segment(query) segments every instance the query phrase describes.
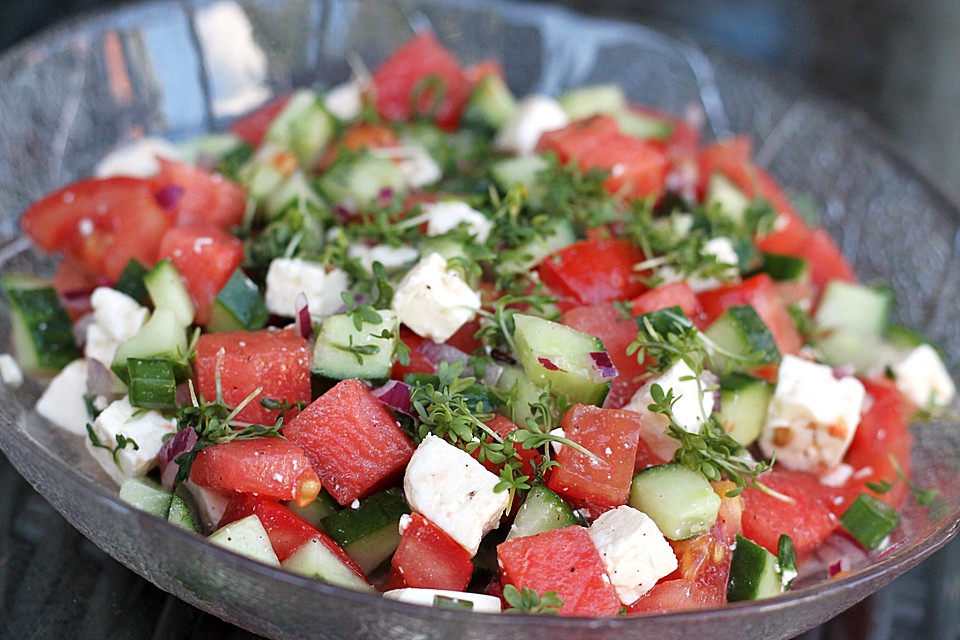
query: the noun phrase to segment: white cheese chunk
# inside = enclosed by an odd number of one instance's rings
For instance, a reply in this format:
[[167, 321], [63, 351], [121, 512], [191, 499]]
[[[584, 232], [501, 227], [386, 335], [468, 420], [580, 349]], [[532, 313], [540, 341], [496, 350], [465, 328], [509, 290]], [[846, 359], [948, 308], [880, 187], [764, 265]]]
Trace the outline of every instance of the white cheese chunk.
[[6, 385], [13, 388], [18, 388], [23, 384], [24, 380], [23, 372], [19, 364], [11, 354], [3, 352], [0, 356], [0, 380]]
[[404, 478], [405, 495], [412, 510], [419, 513], [446, 532], [472, 555], [476, 553], [484, 535], [498, 526], [500, 519], [508, 504], [508, 491], [493, 491], [500, 479], [466, 452], [431, 434], [423, 440], [414, 453], [407, 467]]
[[498, 132], [494, 144], [496, 149], [520, 155], [529, 155], [535, 152], [538, 141], [543, 133], [564, 127], [571, 121], [559, 102], [552, 98], [541, 95], [531, 95], [521, 100], [516, 110]]
[[325, 95], [324, 104], [328, 111], [340, 120], [352, 120], [358, 118], [362, 109], [363, 85], [359, 79], [354, 78], [333, 88]]
[[138, 333], [149, 317], [149, 310], [127, 295], [109, 287], [97, 287], [91, 295], [91, 305], [93, 309], [93, 321], [87, 329], [84, 353], [88, 359], [96, 359], [108, 367], [111, 365], [118, 346]]
[[211, 531], [216, 529], [223, 516], [232, 497], [231, 493], [215, 490], [197, 485], [188, 479], [182, 485], [192, 499], [201, 529], [201, 531]]
[[500, 599], [489, 595], [447, 590], [420, 588], [402, 588], [386, 591], [382, 595], [386, 598], [404, 602], [426, 606], [436, 606], [437, 599], [445, 599], [451, 601], [468, 602], [472, 604], [471, 610], [475, 612], [490, 613], [501, 613]]
[[474, 318], [481, 306], [481, 298], [457, 273], [447, 270], [447, 262], [440, 254], [432, 253], [419, 261], [402, 279], [395, 290], [392, 306], [403, 324], [419, 335], [440, 343], [445, 342], [465, 324]]
[[892, 366], [897, 388], [916, 406], [922, 408], [933, 408], [947, 406], [953, 399], [957, 390], [950, 375], [936, 350], [930, 344], [922, 344], [911, 351], [902, 359]]
[[88, 362], [83, 359], [77, 359], [67, 365], [52, 379], [38, 400], [35, 407], [37, 413], [58, 427], [77, 435], [86, 435], [86, 424], [91, 420], [84, 397], [87, 392]]
[[266, 278], [266, 287], [265, 302], [270, 313], [284, 317], [294, 317], [296, 310], [296, 299], [301, 292], [306, 296], [311, 316], [320, 317], [330, 315], [341, 309], [343, 305], [341, 294], [347, 290], [349, 283], [347, 273], [338, 268], [328, 269], [323, 265], [298, 258], [277, 258], [271, 261]]
[[853, 376], [836, 377], [831, 367], [808, 361], [788, 354], [782, 360], [775, 392], [768, 409], [767, 420], [759, 439], [760, 448], [768, 458], [775, 454], [779, 463], [790, 469], [825, 472], [839, 465], [853, 438], [860, 419], [865, 393], [862, 383]]
[[402, 148], [402, 153], [399, 159], [399, 167], [405, 183], [409, 188], [416, 189], [437, 183], [443, 176], [442, 168], [422, 145], [407, 141]]
[[[104, 409], [93, 423], [93, 432], [104, 446], [108, 446], [110, 450], [94, 446], [90, 438], [86, 439], [87, 448], [106, 473], [120, 485], [125, 478], [143, 475], [149, 471], [154, 465], [165, 435], [175, 433], [176, 429], [174, 420], [163, 417], [159, 412], [132, 407], [127, 396], [113, 402]], [[121, 435], [136, 442], [136, 448], [130, 445], [117, 449], [116, 462], [112, 451], [117, 445], [117, 435]]]
[[603, 561], [609, 578], [623, 604], [630, 605], [652, 588], [659, 579], [673, 572], [678, 566], [678, 561], [671, 547], [651, 518], [642, 512], [629, 506], [621, 506], [599, 516], [591, 525], [588, 532]]
[[[668, 418], [661, 414], [651, 412], [648, 407], [653, 401], [651, 390], [654, 384], [659, 384], [665, 393], [672, 389], [676, 401], [673, 407], [673, 413], [679, 424], [688, 432], [698, 433], [703, 423], [703, 416], [712, 414], [714, 404], [713, 393], [704, 393], [701, 411], [700, 391], [696, 377], [685, 361], [679, 360], [659, 376], [648, 380], [634, 395], [624, 409], [640, 413], [643, 417], [640, 436], [656, 455], [665, 460], [672, 459], [674, 453], [679, 446], [677, 441], [665, 434], [670, 423]], [[700, 385], [707, 387], [706, 383], [701, 381]]]
[[348, 257], [357, 259], [368, 273], [372, 273], [373, 263], [380, 262], [387, 271], [392, 271], [411, 264], [417, 260], [419, 256], [418, 250], [410, 246], [393, 247], [388, 245], [376, 245], [371, 247], [361, 244], [353, 244], [348, 247]]
[[427, 236], [441, 235], [452, 231], [461, 225], [465, 225], [469, 233], [476, 238], [478, 242], [486, 242], [492, 227], [492, 221], [482, 213], [469, 206], [466, 202], [453, 200], [449, 200], [425, 205], [423, 209], [427, 220]]
[[111, 151], [99, 161], [94, 170], [94, 177], [103, 178], [118, 176], [125, 176], [147, 178], [155, 176], [159, 171], [160, 166], [157, 157], [178, 160], [180, 155], [176, 148], [169, 141], [159, 138], [146, 137], [135, 141]]

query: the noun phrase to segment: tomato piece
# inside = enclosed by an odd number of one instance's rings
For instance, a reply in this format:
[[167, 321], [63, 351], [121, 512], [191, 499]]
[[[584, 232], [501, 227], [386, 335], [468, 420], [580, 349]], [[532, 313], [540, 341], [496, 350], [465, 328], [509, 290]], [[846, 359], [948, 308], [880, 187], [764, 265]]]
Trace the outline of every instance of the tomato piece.
[[321, 488], [320, 480], [301, 448], [292, 442], [278, 438], [262, 438], [251, 440], [236, 440], [207, 447], [199, 452], [191, 467], [190, 479], [198, 485], [222, 491], [254, 494], [267, 498], [279, 500], [294, 500], [301, 506], [306, 506], [316, 498]]
[[610, 173], [604, 184], [610, 192], [625, 198], [643, 198], [659, 195], [662, 191], [668, 167], [668, 160], [663, 146], [621, 133], [615, 120], [608, 116], [595, 116], [574, 122], [564, 128], [544, 133], [538, 144], [538, 151], [554, 151], [563, 162], [574, 161], [584, 172], [596, 168]]
[[414, 512], [402, 534], [399, 545], [391, 561], [392, 568], [400, 574], [404, 583], [409, 587], [453, 590], [462, 591], [466, 588], [472, 576], [473, 566], [470, 553], [439, 527], [419, 514]]
[[502, 543], [497, 547], [498, 562], [502, 572], [502, 581], [519, 589], [530, 588], [540, 594], [555, 590], [563, 603], [559, 610], [560, 615], [577, 616], [614, 616], [619, 612], [620, 602], [615, 590], [607, 577], [603, 562], [586, 529], [579, 526], [572, 526], [529, 536], [516, 538]]
[[221, 527], [250, 515], [257, 515], [266, 530], [272, 546], [280, 562], [284, 561], [300, 547], [311, 539], [316, 539], [324, 545], [354, 573], [359, 577], [365, 579], [363, 572], [349, 556], [331, 539], [280, 503], [261, 497], [250, 494], [237, 494], [230, 500], [218, 526]]
[[438, 362], [421, 347], [430, 341], [416, 334], [406, 327], [401, 325], [400, 332], [400, 339], [409, 350], [410, 358], [409, 364], [405, 365], [398, 361], [394, 363], [391, 373], [391, 379], [402, 380], [407, 373], [433, 375], [437, 373]]
[[638, 445], [634, 465], [634, 473], [650, 467], [667, 463], [670, 461], [660, 457], [646, 441], [644, 438], [639, 438]]
[[576, 405], [566, 412], [561, 424], [565, 437], [598, 456], [599, 460], [586, 455], [569, 446], [562, 447], [555, 458], [560, 466], [553, 468], [547, 483], [549, 488], [575, 504], [585, 507], [595, 516], [608, 510], [626, 504], [631, 484], [641, 425], [641, 416], [634, 412], [583, 405]]
[[291, 94], [285, 94], [271, 101], [245, 116], [234, 121], [230, 128], [231, 132], [256, 149], [261, 145], [269, 127], [276, 118], [284, 109], [291, 98]]
[[180, 273], [196, 310], [195, 323], [205, 325], [209, 322], [215, 298], [241, 263], [245, 254], [242, 241], [216, 226], [204, 225], [176, 227], [167, 231], [162, 238], [158, 252], [158, 258], [170, 258]]
[[631, 301], [632, 311], [635, 316], [675, 306], [679, 307], [687, 317], [692, 319], [698, 317], [702, 311], [700, 302], [696, 294], [687, 283], [682, 281], [663, 285], [647, 291]]
[[389, 413], [362, 382], [352, 379], [342, 381], [307, 407], [283, 429], [283, 433], [287, 438], [303, 447], [328, 491], [343, 506], [380, 489], [401, 474], [412, 456], [414, 447]]
[[687, 610], [712, 606], [711, 599], [709, 595], [700, 589], [698, 584], [692, 580], [681, 578], [660, 581], [650, 591], [635, 602], [627, 606], [627, 614], [632, 615]]
[[632, 267], [644, 259], [642, 251], [627, 240], [610, 238], [601, 240], [583, 240], [560, 250], [543, 261], [538, 268], [541, 278], [546, 285], [559, 296], [573, 299], [582, 304], [592, 304], [632, 298], [648, 289], [638, 278]]
[[156, 179], [160, 189], [174, 187], [182, 190], [177, 197], [172, 209], [176, 226], [187, 226], [199, 224], [209, 224], [225, 229], [238, 225], [243, 221], [247, 206], [246, 193], [242, 187], [220, 175], [189, 164], [158, 157], [160, 169]]
[[149, 266], [156, 262], [160, 238], [172, 224], [173, 217], [156, 201], [154, 185], [150, 180], [128, 177], [114, 177], [105, 179], [86, 179], [67, 186], [37, 201], [24, 212], [21, 222], [23, 230], [37, 246], [48, 252], [60, 251], [78, 258], [92, 273], [105, 276], [115, 282], [131, 258]]
[[700, 606], [718, 606], [726, 603], [726, 593], [732, 556], [736, 535], [743, 531], [742, 521], [744, 506], [740, 496], [730, 497], [726, 494], [735, 488], [735, 484], [728, 481], [712, 483], [714, 491], [721, 499], [721, 505], [717, 520], [710, 531], [690, 540], [672, 542], [671, 544], [678, 558], [678, 573], [681, 578], [693, 581], [697, 586], [696, 603]]
[[[259, 397], [245, 406], [237, 416], [238, 420], [257, 424], [274, 425], [279, 415], [279, 410], [270, 410], [262, 406], [258, 399], [267, 398], [290, 403], [309, 402], [311, 397], [310, 366], [312, 354], [306, 341], [295, 328], [281, 330], [267, 329], [252, 332], [242, 331], [235, 332], [202, 334], [197, 344], [196, 369], [197, 391], [210, 401], [216, 397], [216, 384], [218, 352], [221, 348], [225, 351], [220, 366], [220, 377], [224, 401], [230, 406], [236, 406], [258, 388], [263, 387]], [[292, 416], [292, 410], [286, 417]]]
[[748, 488], [743, 491], [743, 535], [776, 555], [780, 534], [790, 534], [799, 559], [804, 558], [838, 527], [837, 507], [833, 499], [844, 494], [821, 483], [814, 473], [777, 468], [761, 475], [759, 479], [765, 486], [791, 498], [792, 503], [754, 488]]
[[703, 314], [700, 319], [703, 327], [708, 326], [730, 306], [748, 304], [752, 306], [771, 332], [781, 355], [798, 353], [803, 344], [803, 340], [798, 333], [782, 299], [768, 274], [758, 274], [739, 283], [721, 287], [700, 293], [698, 297], [703, 309]]
[[[539, 451], [535, 449], [524, 449], [520, 443], [514, 443], [521, 462], [520, 473], [533, 479], [536, 465], [540, 462], [542, 457]], [[509, 434], [520, 429], [517, 425], [507, 417], [498, 415], [485, 424], [501, 438], [506, 439]], [[491, 472], [498, 474], [503, 465], [493, 463], [486, 459], [482, 464]], [[491, 442], [493, 438], [488, 438], [486, 442]], [[474, 457], [478, 456], [475, 451]]]
[[469, 97], [471, 85], [459, 63], [452, 53], [443, 46], [431, 32], [413, 37], [393, 53], [374, 73], [372, 78], [375, 95], [375, 106], [383, 118], [394, 121], [407, 121], [417, 116], [431, 115], [438, 125], [447, 129], [454, 129], [458, 125], [460, 117]]
[[467, 67], [464, 71], [464, 73], [471, 86], [474, 86], [486, 77], [492, 75], [501, 78], [505, 77], [502, 65], [499, 60], [493, 59], [484, 59]]

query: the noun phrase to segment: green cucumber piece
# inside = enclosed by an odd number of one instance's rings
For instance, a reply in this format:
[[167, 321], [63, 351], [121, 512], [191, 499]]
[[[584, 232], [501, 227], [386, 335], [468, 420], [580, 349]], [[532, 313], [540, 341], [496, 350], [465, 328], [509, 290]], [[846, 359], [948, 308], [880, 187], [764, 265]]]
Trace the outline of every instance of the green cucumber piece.
[[192, 301], [179, 271], [170, 259], [163, 259], [143, 277], [144, 284], [155, 307], [166, 307], [174, 312], [179, 322], [185, 327], [191, 325], [195, 315], [195, 311]]
[[364, 580], [358, 576], [328, 547], [320, 540], [316, 538], [311, 538], [286, 559], [281, 565], [283, 569], [332, 584], [359, 591], [373, 591], [372, 587]]
[[190, 502], [185, 490], [179, 486], [172, 496], [167, 520], [174, 525], [192, 532], [199, 532], [199, 525], [191, 507]]
[[852, 365], [857, 373], [863, 375], [877, 375], [885, 367], [899, 359], [901, 353], [896, 347], [876, 336], [864, 335], [852, 330], [836, 329], [815, 338], [813, 345], [823, 361], [833, 366]]
[[267, 214], [268, 218], [272, 220], [280, 216], [283, 212], [292, 207], [321, 211], [325, 209], [326, 205], [318, 192], [302, 171], [296, 171], [279, 184], [276, 190], [269, 194], [264, 201], [264, 208]]
[[536, 207], [542, 203], [544, 196], [543, 189], [538, 179], [540, 174], [549, 167], [549, 162], [542, 155], [528, 155], [505, 158], [492, 163], [489, 168], [490, 176], [499, 191], [505, 193], [517, 185], [521, 185], [525, 188], [529, 204]]
[[252, 331], [262, 329], [270, 316], [262, 295], [257, 285], [240, 269], [236, 269], [215, 299], [211, 313], [211, 319], [207, 326], [210, 332], [227, 332], [243, 330]]
[[721, 501], [708, 480], [701, 474], [677, 463], [670, 463], [645, 469], [633, 477], [628, 503], [632, 507], [648, 515], [657, 525], [663, 535], [672, 540], [685, 540], [709, 531], [716, 521], [720, 509]]
[[755, 600], [779, 595], [785, 591], [776, 556], [754, 542], [738, 534], [736, 538], [735, 547], [731, 563], [727, 589], [727, 602], [733, 602]]
[[177, 405], [176, 400], [176, 382], [173, 365], [169, 359], [155, 358], [144, 359], [131, 357], [127, 359], [128, 379], [128, 391], [131, 406], [148, 409], [175, 409]]
[[610, 389], [610, 381], [601, 379], [590, 353], [606, 351], [602, 341], [598, 338], [552, 321], [524, 314], [516, 314], [514, 318], [515, 326], [514, 336], [518, 358], [527, 376], [537, 385], [548, 386], [555, 395], [565, 395], [572, 404], [601, 405]]
[[824, 290], [818, 307], [814, 315], [814, 321], [821, 330], [844, 330], [868, 337], [881, 337], [885, 335], [894, 301], [892, 290], [885, 288], [877, 288], [865, 285], [835, 280], [828, 283]]
[[144, 278], [149, 271], [145, 266], [135, 259], [131, 259], [127, 264], [114, 285], [115, 289], [127, 295], [143, 306], [147, 303], [149, 295], [144, 282]]
[[314, 168], [333, 137], [335, 126], [333, 116], [328, 112], [321, 97], [309, 89], [295, 92], [283, 109], [270, 125], [265, 135], [264, 142], [288, 150], [296, 156], [304, 168]]
[[896, 324], [891, 324], [887, 329], [887, 333], [886, 338], [892, 347], [898, 350], [908, 352], [920, 346], [926, 342], [923, 336], [915, 330]]
[[[482, 412], [491, 412], [494, 408], [494, 403], [489, 389], [485, 384], [478, 382], [464, 389], [460, 392], [469, 407], [473, 408], [479, 405]], [[412, 373], [405, 375], [404, 382], [412, 387], [425, 387], [428, 385], [433, 385], [434, 389], [438, 389], [440, 384], [440, 380], [439, 376], [430, 374], [419, 374]]]
[[506, 539], [510, 539], [532, 535], [577, 524], [579, 523], [576, 515], [570, 506], [558, 495], [547, 487], [537, 484], [530, 489], [524, 502], [518, 511]]
[[306, 506], [300, 506], [294, 501], [284, 502], [285, 506], [316, 528], [323, 530], [324, 528], [323, 522], [327, 517], [340, 510], [340, 506], [325, 489], [322, 489], [316, 499]]
[[121, 500], [141, 510], [167, 520], [171, 505], [173, 494], [154, 481], [144, 477], [132, 477], [124, 480], [120, 487], [119, 496]]
[[280, 564], [270, 542], [268, 535], [257, 515], [253, 514], [222, 527], [209, 536], [208, 540], [212, 543], [237, 553], [272, 566], [278, 567]]
[[625, 111], [627, 107], [627, 102], [622, 88], [616, 84], [597, 84], [572, 89], [562, 94], [558, 100], [561, 106], [572, 121], [599, 114], [615, 114]]
[[892, 507], [875, 497], [867, 494], [859, 494], [853, 502], [841, 516], [840, 521], [845, 530], [862, 545], [869, 550], [875, 550], [899, 524], [900, 514]]
[[350, 203], [361, 208], [375, 202], [385, 189], [397, 193], [406, 192], [405, 179], [398, 165], [391, 159], [378, 157], [367, 154], [363, 154], [350, 161], [336, 162], [320, 179], [319, 184], [328, 201], [335, 203]]
[[764, 380], [740, 373], [735, 373], [720, 380], [721, 410], [717, 412], [718, 418], [725, 432], [742, 445], [749, 446], [759, 437], [765, 423], [769, 404], [774, 392], [774, 385]]
[[616, 113], [612, 114], [623, 134], [644, 140], [667, 140], [673, 133], [675, 125], [669, 120], [646, 114], [632, 109], [627, 108]]
[[468, 121], [479, 122], [494, 130], [500, 129], [513, 115], [517, 109], [517, 102], [514, 96], [500, 75], [496, 73], [488, 73], [477, 82], [469, 98], [466, 108], [465, 117]]
[[158, 307], [138, 333], [129, 340], [118, 346], [111, 368], [125, 383], [129, 380], [127, 360], [131, 358], [150, 359], [154, 358], [170, 360], [173, 364], [176, 380], [183, 383], [190, 375], [190, 366], [185, 360], [188, 347], [185, 327], [175, 312], [166, 307]]
[[523, 426], [527, 425], [527, 418], [534, 417], [530, 406], [539, 402], [544, 389], [536, 384], [527, 377], [525, 372], [521, 367], [513, 365], [506, 365], [503, 369], [497, 383], [497, 388], [506, 395], [506, 408], [510, 418], [515, 424]]
[[22, 369], [28, 372], [49, 374], [58, 371], [82, 355], [75, 342], [72, 323], [55, 290], [44, 281], [21, 274], [7, 274], [0, 279], [0, 285], [10, 303], [13, 351]]
[[548, 230], [543, 234], [536, 236], [518, 247], [503, 252], [496, 269], [498, 275], [506, 275], [526, 273], [539, 264], [549, 256], [576, 242], [576, 235], [570, 222], [562, 219], [552, 221]]
[[245, 145], [244, 141], [231, 132], [222, 132], [209, 134], [189, 139], [176, 145], [178, 157], [192, 164], [196, 164], [203, 159], [211, 159], [219, 161], [225, 158]]
[[780, 352], [770, 331], [752, 306], [748, 305], [735, 305], [726, 309], [705, 331], [706, 336], [725, 352], [732, 354], [737, 357], [729, 357], [719, 353], [712, 354], [712, 360], [719, 371], [726, 373], [751, 370], [764, 365], [780, 363]]
[[399, 523], [401, 516], [410, 513], [410, 508], [398, 489], [391, 489], [363, 499], [357, 509], [346, 508], [328, 516], [324, 521], [324, 528], [332, 539], [341, 546], [365, 573], [369, 574], [393, 554], [400, 542]]
[[718, 209], [721, 214], [736, 225], [742, 225], [746, 220], [746, 213], [752, 203], [750, 198], [721, 173], [714, 172], [709, 177], [704, 200], [706, 209]]
[[809, 263], [806, 259], [792, 256], [764, 253], [761, 257], [761, 264], [760, 271], [769, 275], [771, 279], [777, 282], [806, 283], [811, 279], [811, 271]]
[[325, 377], [340, 380], [351, 378], [382, 379], [389, 377], [399, 339], [399, 321], [396, 314], [389, 310], [378, 310], [380, 322], [372, 322], [363, 319], [358, 330], [353, 314], [339, 314], [326, 317], [321, 325], [316, 337], [311, 368], [313, 373]]

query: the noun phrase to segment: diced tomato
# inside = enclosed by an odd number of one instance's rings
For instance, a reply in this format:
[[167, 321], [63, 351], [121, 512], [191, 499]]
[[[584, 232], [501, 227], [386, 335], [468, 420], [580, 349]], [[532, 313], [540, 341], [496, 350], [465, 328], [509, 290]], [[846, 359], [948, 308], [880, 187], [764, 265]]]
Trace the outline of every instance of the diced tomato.
[[468, 354], [472, 353], [479, 348], [483, 346], [482, 342], [474, 337], [476, 333], [480, 328], [480, 323], [478, 318], [465, 324], [445, 343]]
[[274, 551], [281, 563], [285, 560], [310, 539], [316, 539], [324, 545], [354, 573], [359, 577], [365, 579], [362, 571], [350, 557], [331, 539], [280, 503], [261, 497], [248, 494], [237, 494], [229, 502], [218, 527], [221, 527], [250, 515], [257, 515], [266, 530]]
[[316, 498], [321, 488], [320, 480], [301, 448], [292, 442], [279, 438], [261, 438], [252, 440], [235, 440], [204, 448], [197, 455], [191, 467], [190, 479], [197, 485], [223, 491], [253, 494], [277, 500], [294, 500], [301, 506], [306, 506]]
[[[533, 479], [535, 467], [540, 461], [542, 456], [537, 449], [524, 449], [520, 443], [515, 443], [515, 447], [522, 462], [520, 469], [520, 473]], [[506, 439], [509, 434], [518, 430], [518, 426], [508, 418], [500, 415], [498, 415], [485, 424], [500, 437]], [[483, 463], [486, 468], [492, 472], [497, 473], [502, 466], [486, 460]], [[492, 438], [488, 438], [488, 442], [492, 440]]]
[[473, 575], [473, 566], [470, 553], [439, 527], [419, 514], [414, 513], [402, 535], [399, 545], [391, 561], [391, 565], [400, 575], [407, 586], [417, 588], [443, 589], [463, 592]]
[[638, 442], [637, 452], [636, 453], [634, 467], [634, 474], [644, 469], [669, 462], [670, 461], [660, 457], [646, 441], [642, 436]]
[[648, 289], [638, 278], [632, 267], [644, 259], [642, 251], [630, 242], [622, 239], [581, 240], [563, 249], [544, 260], [538, 268], [541, 278], [546, 285], [559, 296], [573, 299], [582, 304], [592, 304], [632, 298]]
[[97, 286], [108, 284], [102, 277], [98, 277], [90, 272], [85, 263], [70, 255], [65, 255], [58, 264], [51, 284], [57, 292], [61, 302], [74, 322], [84, 315], [92, 311], [90, 295]]
[[230, 129], [234, 134], [256, 149], [261, 145], [270, 125], [283, 110], [289, 101], [292, 94], [286, 94], [275, 99], [249, 114], [233, 122]]
[[70, 254], [83, 262], [92, 273], [105, 276], [115, 281], [132, 258], [148, 266], [155, 264], [161, 236], [172, 224], [173, 217], [156, 201], [154, 183], [150, 180], [128, 177], [115, 177], [104, 179], [86, 179], [67, 186], [37, 201], [26, 210], [21, 220], [24, 232], [44, 251]]
[[307, 343], [295, 328], [281, 330], [267, 329], [251, 332], [206, 333], [201, 335], [197, 345], [196, 368], [197, 391], [208, 400], [216, 398], [218, 351], [222, 348], [224, 352], [219, 372], [224, 401], [230, 406], [236, 406], [260, 386], [262, 391], [258, 398], [246, 405], [237, 416], [239, 420], [259, 424], [274, 425], [280, 411], [266, 409], [258, 400], [262, 398], [289, 402], [309, 402], [311, 395], [310, 366], [312, 355]]
[[474, 86], [486, 77], [490, 75], [496, 76], [501, 78], [505, 77], [501, 63], [495, 59], [484, 59], [466, 68], [464, 72], [471, 86]]
[[384, 407], [360, 380], [343, 380], [311, 404], [282, 430], [287, 438], [303, 447], [328, 491], [342, 505], [346, 505], [379, 489], [402, 473], [414, 450], [413, 445]]
[[627, 614], [631, 615], [659, 613], [695, 609], [713, 606], [710, 595], [703, 591], [697, 583], [692, 580], [681, 578], [659, 581], [649, 592], [627, 607]]
[[181, 275], [196, 310], [195, 323], [205, 326], [210, 320], [213, 304], [217, 295], [243, 260], [244, 250], [242, 241], [218, 227], [205, 224], [170, 229], [163, 235], [158, 252], [158, 258], [170, 258]]
[[596, 116], [574, 122], [566, 127], [544, 133], [541, 137], [537, 147], [538, 151], [554, 151], [562, 162], [574, 161], [584, 171], [598, 169], [610, 172], [605, 185], [610, 192], [626, 198], [643, 198], [659, 195], [662, 191], [668, 167], [668, 160], [663, 146], [621, 133], [615, 120], [608, 116]]
[[710, 531], [690, 540], [671, 542], [678, 559], [678, 574], [681, 578], [693, 581], [697, 586], [696, 601], [706, 606], [719, 606], [726, 602], [726, 593], [732, 556], [736, 535], [742, 533], [743, 502], [739, 496], [728, 498], [727, 493], [735, 488], [735, 484], [728, 481], [712, 483], [714, 490], [721, 499], [721, 505], [717, 520]]
[[799, 558], [804, 558], [838, 527], [838, 521], [834, 499], [843, 493], [822, 484], [814, 473], [777, 468], [761, 475], [759, 479], [765, 486], [789, 497], [793, 501], [787, 501], [754, 488], [748, 488], [743, 491], [743, 535], [776, 555], [780, 534], [787, 534], [791, 537]]
[[702, 326], [708, 326], [730, 306], [747, 304], [752, 306], [771, 332], [782, 355], [798, 353], [803, 344], [803, 340], [798, 333], [782, 299], [768, 274], [758, 274], [739, 283], [721, 287], [700, 293], [699, 298], [703, 309]]
[[675, 306], [679, 307], [687, 317], [692, 319], [698, 317], [702, 310], [700, 302], [695, 293], [686, 282], [674, 282], [647, 291], [631, 301], [632, 311], [635, 316]]
[[419, 347], [430, 341], [414, 333], [404, 325], [400, 327], [400, 339], [409, 350], [410, 362], [406, 366], [398, 361], [394, 363], [391, 373], [391, 379], [402, 380], [407, 373], [436, 375], [438, 363], [427, 352]]
[[502, 581], [519, 589], [530, 588], [540, 594], [555, 590], [564, 604], [559, 610], [560, 615], [577, 616], [615, 616], [620, 610], [620, 601], [606, 574], [603, 562], [586, 529], [577, 525], [529, 536], [516, 538], [500, 544], [497, 548], [498, 562], [502, 572]]
[[424, 33], [411, 39], [393, 53], [373, 74], [376, 109], [386, 120], [407, 121], [417, 116], [433, 116], [438, 125], [447, 129], [453, 129], [458, 125], [461, 113], [469, 97], [471, 85], [457, 59], [437, 39], [433, 33]]
[[242, 223], [246, 209], [246, 193], [242, 187], [218, 174], [209, 172], [195, 166], [159, 157], [160, 170], [156, 178], [159, 189], [175, 187], [182, 190], [176, 198], [172, 210], [176, 226], [188, 226], [200, 224], [210, 224], [226, 230]]
[[618, 408], [626, 405], [643, 382], [638, 378], [645, 372], [645, 367], [639, 363], [635, 355], [627, 355], [627, 346], [636, 339], [638, 331], [634, 321], [624, 317], [622, 313], [610, 303], [605, 303], [574, 308], [564, 313], [561, 320], [563, 324], [580, 331], [600, 338], [619, 374], [611, 381], [611, 388], [605, 401], [605, 407]]
[[[894, 483], [897, 478], [896, 471], [890, 456], [894, 458], [906, 475], [910, 476], [912, 435], [908, 427], [909, 406], [891, 381], [862, 379], [868, 395], [868, 406], [862, 417], [844, 461], [858, 470], [870, 469], [870, 473], [856, 473], [852, 481], [854, 498], [856, 493], [870, 491], [865, 484], [884, 481]], [[909, 488], [901, 481], [896, 483], [892, 490], [876, 496], [892, 506], [899, 507], [908, 494]]]
[[553, 469], [547, 483], [548, 487], [573, 503], [587, 508], [594, 516], [627, 503], [632, 478], [641, 425], [641, 416], [634, 412], [583, 405], [575, 405], [564, 415], [561, 425], [566, 437], [597, 456], [599, 460], [586, 455], [569, 446], [562, 447], [555, 458], [559, 465]]

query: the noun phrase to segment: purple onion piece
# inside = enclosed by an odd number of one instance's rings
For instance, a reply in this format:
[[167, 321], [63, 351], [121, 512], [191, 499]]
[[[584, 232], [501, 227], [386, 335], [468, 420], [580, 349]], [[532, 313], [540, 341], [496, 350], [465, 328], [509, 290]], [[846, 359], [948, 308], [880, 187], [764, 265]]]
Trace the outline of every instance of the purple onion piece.
[[549, 371], [562, 371], [562, 369], [555, 364], [550, 360], [544, 357], [539, 357], [538, 361], [543, 367]]
[[87, 386], [87, 392], [94, 396], [105, 396], [110, 397], [114, 395], [113, 386], [113, 377], [109, 369], [105, 364], [91, 357], [88, 361]]
[[308, 301], [304, 293], [300, 292], [295, 300], [295, 320], [296, 326], [301, 336], [306, 340], [311, 340], [313, 333], [313, 323], [309, 311]]
[[600, 380], [607, 380], [615, 378], [618, 374], [617, 370], [608, 353], [605, 351], [601, 352], [591, 352], [590, 356], [593, 362], [594, 367], [600, 375]]
[[832, 368], [832, 372], [834, 377], [839, 380], [848, 377], [856, 375], [856, 369], [854, 365], [850, 364], [846, 364], [844, 365], [836, 366]]
[[381, 387], [377, 389], [372, 390], [372, 394], [385, 404], [405, 415], [412, 415], [412, 408], [410, 400], [411, 392], [411, 387], [405, 383], [395, 380], [391, 380]]
[[842, 559], [838, 559], [831, 563], [828, 568], [828, 577], [832, 578], [843, 571], [844, 571], [843, 564], [844, 564]]
[[384, 187], [379, 191], [377, 199], [379, 206], [386, 206], [390, 204], [393, 198], [394, 194], [394, 190], [389, 187]]
[[192, 450], [197, 443], [198, 437], [195, 430], [191, 428], [187, 428], [180, 431], [163, 443], [157, 455], [158, 464], [160, 468], [162, 485], [168, 490], [172, 489], [179, 467], [175, 461], [177, 457]]
[[422, 343], [418, 348], [421, 354], [432, 364], [437, 365], [441, 362], [450, 362], [448, 363], [461, 362], [466, 363], [469, 359], [469, 355], [457, 348], [447, 344], [437, 343], [427, 340]]
[[173, 210], [181, 200], [185, 192], [183, 187], [177, 184], [168, 184], [155, 192], [154, 196], [157, 203], [163, 208], [168, 211]]

